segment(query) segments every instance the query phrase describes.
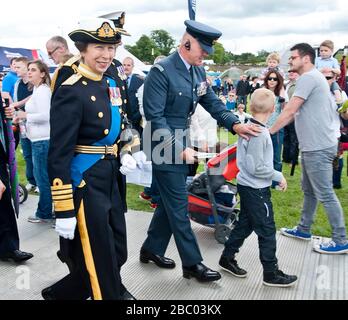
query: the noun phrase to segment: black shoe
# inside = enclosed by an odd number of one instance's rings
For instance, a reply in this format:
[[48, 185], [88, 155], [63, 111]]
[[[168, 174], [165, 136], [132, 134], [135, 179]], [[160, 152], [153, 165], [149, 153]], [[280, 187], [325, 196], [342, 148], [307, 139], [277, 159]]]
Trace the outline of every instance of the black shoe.
[[23, 262], [32, 258], [33, 256], [33, 254], [25, 252], [18, 250], [14, 250], [14, 251], [6, 253], [6, 254], [0, 256], [0, 259], [5, 261], [12, 260], [18, 263]]
[[54, 294], [52, 287], [48, 287], [44, 289], [43, 289], [41, 293], [42, 296], [44, 300], [57, 300], [57, 299]]
[[195, 265], [190, 267], [184, 267], [183, 265], [183, 277], [189, 279], [192, 277], [196, 278], [198, 281], [202, 282], [206, 282], [215, 281], [221, 279], [221, 274], [218, 272], [210, 269], [201, 263], [199, 263]]
[[247, 275], [247, 271], [239, 267], [236, 260], [232, 258], [233, 259], [230, 259], [224, 256], [221, 256], [219, 263], [219, 264], [221, 268], [237, 277], [241, 278], [245, 278]]
[[277, 287], [289, 287], [293, 285], [297, 282], [297, 276], [284, 274], [281, 270], [275, 270], [277, 271], [269, 272], [264, 272], [263, 279], [263, 284], [268, 286]]
[[127, 289], [121, 296], [121, 300], [137, 300]]
[[175, 264], [174, 260], [167, 258], [163, 256], [156, 255], [150, 252], [143, 249], [141, 249], [140, 254], [140, 261], [143, 263], [147, 263], [150, 261], [154, 262], [158, 267], [163, 268], [171, 269], [175, 268]]

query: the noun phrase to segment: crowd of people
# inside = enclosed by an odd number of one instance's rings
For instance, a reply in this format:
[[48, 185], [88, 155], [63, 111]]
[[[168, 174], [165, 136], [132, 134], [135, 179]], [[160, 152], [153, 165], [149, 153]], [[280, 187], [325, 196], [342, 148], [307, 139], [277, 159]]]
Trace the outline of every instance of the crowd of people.
[[[147, 161], [152, 161], [152, 185], [139, 195], [150, 202], [155, 210], [139, 255], [140, 263], [153, 262], [158, 268], [173, 269], [177, 262], [165, 256], [169, 241], [173, 235], [181, 261], [183, 277], [205, 282], [218, 281], [222, 275], [205, 264], [189, 220], [188, 205], [187, 176], [197, 174], [197, 151], [210, 152], [217, 146], [216, 130], [219, 125], [238, 135], [237, 158], [238, 167], [237, 186], [241, 204], [239, 219], [229, 237], [219, 261], [220, 267], [236, 277], [246, 277], [247, 272], [238, 265], [236, 257], [245, 239], [254, 231], [258, 236], [264, 284], [273, 287], [287, 287], [296, 284], [297, 276], [284, 273], [279, 267], [276, 255], [276, 231], [270, 188], [286, 191], [287, 183], [282, 171], [282, 162], [296, 164], [301, 150], [302, 182], [304, 202], [298, 227], [281, 229], [283, 235], [303, 240], [311, 240], [311, 226], [319, 201], [323, 204], [332, 227], [332, 241], [314, 246], [316, 252], [334, 254], [348, 253], [348, 247], [343, 210], [333, 190], [341, 187], [343, 142], [346, 138], [348, 111], [342, 105], [347, 99], [336, 81], [340, 73], [338, 62], [332, 57], [333, 42], [323, 41], [318, 59], [311, 45], [300, 43], [291, 48], [288, 74], [279, 68], [280, 55], [272, 52], [267, 59], [267, 67], [260, 76], [249, 79], [243, 74], [235, 89], [228, 80], [223, 95], [219, 97], [219, 83], [209, 84], [203, 65], [204, 58], [213, 53], [213, 45], [221, 36], [221, 31], [196, 21], [185, 20], [186, 29], [178, 48], [170, 57], [159, 57], [145, 79], [133, 73], [134, 61], [130, 56], [119, 62], [113, 58], [123, 35], [127, 35], [121, 19], [84, 19], [69, 35], [79, 52], [78, 56], [71, 55], [65, 38], [55, 36], [48, 40], [46, 46], [49, 57], [59, 65], [52, 78], [46, 65], [40, 60], [29, 61], [24, 57], [11, 60], [11, 72], [3, 79], [0, 120], [0, 210], [6, 215], [0, 215], [0, 258], [20, 263], [32, 258], [32, 254], [19, 250], [19, 237], [12, 203], [16, 202], [16, 185], [12, 183], [10, 168], [12, 146], [20, 141], [26, 165], [27, 189], [39, 191], [39, 202], [35, 213], [27, 219], [32, 223], [42, 223], [55, 228], [60, 238], [59, 259], [68, 265], [70, 274], [41, 291], [45, 300], [82, 300], [90, 298], [97, 300], [130, 300], [135, 299], [123, 284], [120, 271], [127, 260], [126, 205], [126, 176]], [[151, 141], [150, 153], [143, 152], [145, 141]]]

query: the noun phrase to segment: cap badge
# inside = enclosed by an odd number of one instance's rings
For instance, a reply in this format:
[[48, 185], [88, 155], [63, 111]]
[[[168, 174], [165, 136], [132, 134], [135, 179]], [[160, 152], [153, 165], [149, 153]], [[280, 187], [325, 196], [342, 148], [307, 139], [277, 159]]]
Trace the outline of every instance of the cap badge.
[[115, 32], [112, 27], [111, 27], [109, 23], [105, 22], [104, 22], [101, 27], [97, 30], [98, 36], [102, 38], [110, 38], [115, 36]]

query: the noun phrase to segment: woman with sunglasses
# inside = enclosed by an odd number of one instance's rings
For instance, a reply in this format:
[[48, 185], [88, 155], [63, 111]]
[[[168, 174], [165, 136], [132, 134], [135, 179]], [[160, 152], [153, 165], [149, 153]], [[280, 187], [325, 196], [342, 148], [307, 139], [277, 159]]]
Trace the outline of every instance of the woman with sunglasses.
[[[264, 83], [264, 87], [270, 90], [275, 94], [276, 98], [275, 110], [269, 119], [267, 125], [270, 128], [276, 121], [289, 99], [284, 89], [284, 80], [282, 76], [278, 71], [274, 70], [270, 70], [265, 76]], [[284, 137], [284, 129], [281, 129], [276, 133], [271, 136], [273, 147], [274, 156], [273, 157], [274, 169], [280, 172], [282, 171], [282, 166], [281, 155]], [[272, 188], [275, 188], [276, 184], [275, 181], [272, 185]]]

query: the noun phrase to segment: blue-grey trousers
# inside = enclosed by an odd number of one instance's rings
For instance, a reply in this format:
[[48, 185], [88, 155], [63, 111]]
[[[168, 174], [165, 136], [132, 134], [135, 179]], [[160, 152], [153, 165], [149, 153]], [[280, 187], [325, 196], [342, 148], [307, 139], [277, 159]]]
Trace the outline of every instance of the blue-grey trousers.
[[345, 244], [347, 241], [345, 224], [343, 210], [333, 188], [332, 174], [333, 166], [333, 160], [337, 153], [337, 145], [323, 150], [307, 152], [302, 152], [301, 156], [302, 168], [302, 189], [304, 193], [304, 202], [301, 214], [301, 220], [298, 226], [300, 231], [309, 233], [317, 208], [320, 201], [323, 205], [329, 220], [332, 230], [332, 240], [338, 244]]

